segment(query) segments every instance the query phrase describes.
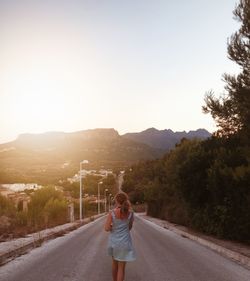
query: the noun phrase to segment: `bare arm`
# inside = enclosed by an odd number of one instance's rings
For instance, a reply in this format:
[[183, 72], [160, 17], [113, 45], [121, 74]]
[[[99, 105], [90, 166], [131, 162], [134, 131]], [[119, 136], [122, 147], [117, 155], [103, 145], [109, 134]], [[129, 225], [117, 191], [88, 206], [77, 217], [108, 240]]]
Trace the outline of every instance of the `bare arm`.
[[111, 231], [112, 229], [112, 219], [111, 212], [109, 212], [108, 216], [105, 223], [105, 228], [104, 226], [105, 231]]
[[134, 219], [134, 214], [132, 210], [132, 214], [129, 222], [129, 230], [131, 230], [133, 225]]

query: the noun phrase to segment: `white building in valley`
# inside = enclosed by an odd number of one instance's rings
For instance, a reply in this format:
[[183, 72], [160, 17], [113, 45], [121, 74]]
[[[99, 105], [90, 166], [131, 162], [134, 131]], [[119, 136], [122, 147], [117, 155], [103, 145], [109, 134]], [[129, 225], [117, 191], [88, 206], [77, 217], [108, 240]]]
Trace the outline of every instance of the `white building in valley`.
[[2, 187], [15, 192], [22, 191], [26, 190], [24, 189], [33, 190], [31, 189], [35, 190], [39, 189], [43, 186], [41, 186], [35, 183], [26, 183], [28, 184], [22, 183], [16, 183], [12, 184], [3, 184], [1, 185]]

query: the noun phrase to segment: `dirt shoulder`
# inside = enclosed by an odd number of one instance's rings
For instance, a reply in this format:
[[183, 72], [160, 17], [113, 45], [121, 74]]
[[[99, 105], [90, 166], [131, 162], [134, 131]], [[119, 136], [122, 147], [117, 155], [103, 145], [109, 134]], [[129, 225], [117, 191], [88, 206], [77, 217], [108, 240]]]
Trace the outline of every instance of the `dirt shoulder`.
[[180, 235], [196, 241], [222, 254], [223, 255], [233, 259], [241, 263], [250, 267], [250, 245], [248, 245], [234, 241], [228, 240], [219, 239], [215, 237], [210, 235], [206, 235], [202, 233], [181, 225], [171, 223], [167, 221], [156, 218], [151, 217], [146, 215], [146, 213], [138, 213], [139, 216], [145, 219], [165, 228], [173, 231]]
[[106, 214], [103, 213], [102, 214], [93, 216], [91, 217], [85, 218], [82, 222], [78, 221], [61, 225], [51, 228], [42, 230], [38, 232], [27, 235], [22, 238], [13, 239], [0, 243], [0, 265], [4, 264], [17, 257], [26, 253], [32, 249], [41, 246], [45, 241], [59, 237], [68, 233], [69, 232], [74, 230]]

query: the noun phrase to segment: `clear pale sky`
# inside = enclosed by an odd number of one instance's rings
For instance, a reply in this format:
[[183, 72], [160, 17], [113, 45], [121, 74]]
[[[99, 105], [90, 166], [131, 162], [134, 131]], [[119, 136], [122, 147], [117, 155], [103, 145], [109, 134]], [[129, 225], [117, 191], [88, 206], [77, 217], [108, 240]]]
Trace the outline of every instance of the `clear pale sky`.
[[237, 73], [236, 65], [227, 58], [227, 38], [238, 28], [238, 24], [234, 21], [232, 12], [236, 4], [236, 0], [123, 0], [70, 0], [66, 1], [46, 0], [38, 1], [0, 0], [0, 143], [15, 139], [19, 133], [38, 133], [48, 131], [72, 131], [95, 128], [115, 128], [120, 133], [140, 131], [150, 127], [161, 129], [169, 128], [175, 131], [192, 130], [203, 128], [214, 131], [216, 127], [211, 117], [202, 113], [205, 92], [213, 89], [218, 96], [223, 90], [222, 73]]

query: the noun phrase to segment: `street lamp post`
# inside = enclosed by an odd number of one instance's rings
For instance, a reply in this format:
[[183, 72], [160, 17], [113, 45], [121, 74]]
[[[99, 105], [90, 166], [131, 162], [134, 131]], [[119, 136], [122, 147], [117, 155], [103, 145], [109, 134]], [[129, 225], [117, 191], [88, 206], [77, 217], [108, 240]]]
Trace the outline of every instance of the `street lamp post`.
[[107, 198], [106, 193], [108, 190], [109, 189], [105, 189], [105, 214], [107, 211], [107, 207], [106, 209], [107, 205]]
[[103, 184], [102, 180], [101, 182], [98, 182], [98, 216], [100, 213], [100, 184]]
[[79, 173], [80, 179], [80, 195], [79, 202], [80, 200], [79, 204], [80, 202], [80, 208], [79, 213], [80, 211], [80, 215], [79, 218], [80, 216], [80, 221], [82, 221], [82, 188], [83, 190], [82, 181], [82, 164], [87, 164], [88, 162], [88, 160], [82, 160], [80, 163], [80, 169]]

